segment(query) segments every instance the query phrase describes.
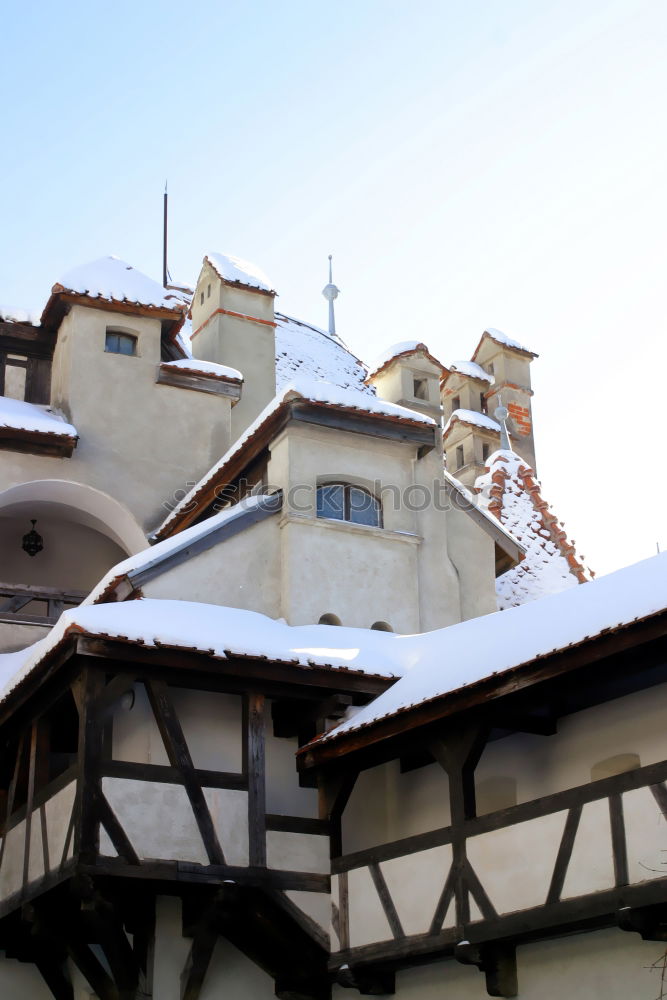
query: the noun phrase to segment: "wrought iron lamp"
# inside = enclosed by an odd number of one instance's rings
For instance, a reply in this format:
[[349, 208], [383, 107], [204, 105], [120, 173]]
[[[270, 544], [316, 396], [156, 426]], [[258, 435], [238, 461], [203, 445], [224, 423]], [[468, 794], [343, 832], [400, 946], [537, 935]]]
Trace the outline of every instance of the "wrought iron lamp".
[[22, 537], [22, 549], [32, 558], [43, 549], [43, 538], [35, 529], [36, 519], [31, 519], [32, 529]]

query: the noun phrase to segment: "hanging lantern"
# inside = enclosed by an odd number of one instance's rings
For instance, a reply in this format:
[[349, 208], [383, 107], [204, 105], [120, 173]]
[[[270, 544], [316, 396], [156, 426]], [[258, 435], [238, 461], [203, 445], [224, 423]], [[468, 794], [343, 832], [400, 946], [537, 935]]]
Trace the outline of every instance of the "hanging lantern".
[[34, 557], [39, 552], [43, 550], [43, 541], [42, 536], [35, 530], [36, 520], [31, 518], [32, 529], [22, 537], [22, 548], [30, 557]]

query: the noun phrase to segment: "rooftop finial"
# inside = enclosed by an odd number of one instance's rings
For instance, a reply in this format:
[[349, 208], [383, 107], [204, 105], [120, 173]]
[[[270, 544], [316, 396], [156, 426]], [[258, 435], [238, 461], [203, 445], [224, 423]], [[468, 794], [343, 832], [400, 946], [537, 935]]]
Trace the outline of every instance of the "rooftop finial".
[[494, 411], [494, 416], [500, 425], [500, 446], [501, 450], [511, 451], [511, 444], [507, 428], [506, 421], [509, 415], [508, 409], [502, 404], [502, 400], [499, 400], [499, 404]]
[[332, 336], [336, 334], [335, 325], [334, 302], [340, 291], [333, 282], [332, 275], [332, 255], [329, 255], [329, 281], [322, 292], [323, 296], [329, 301], [329, 332]]

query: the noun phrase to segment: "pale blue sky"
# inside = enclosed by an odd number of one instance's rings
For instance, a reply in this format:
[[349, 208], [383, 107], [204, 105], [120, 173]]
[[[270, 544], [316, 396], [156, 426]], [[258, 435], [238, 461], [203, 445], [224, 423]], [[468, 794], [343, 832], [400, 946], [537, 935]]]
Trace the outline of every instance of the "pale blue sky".
[[193, 281], [205, 250], [222, 250], [256, 261], [274, 280], [282, 310], [325, 325], [326, 255], [334, 252], [338, 328], [353, 350], [368, 360], [393, 341], [419, 337], [445, 362], [470, 355], [485, 325], [499, 327], [540, 353], [534, 372], [538, 467], [546, 493], [595, 570], [607, 571], [667, 547], [663, 447], [665, 344], [667, 5], [661, 0], [452, 2], [359, 0], [331, 5], [300, 2], [79, 2], [2, 3], [0, 245], [0, 302], [37, 308], [62, 271], [110, 252], [159, 278], [161, 266], [161, 193], [169, 177], [171, 216], [170, 271], [177, 278]]

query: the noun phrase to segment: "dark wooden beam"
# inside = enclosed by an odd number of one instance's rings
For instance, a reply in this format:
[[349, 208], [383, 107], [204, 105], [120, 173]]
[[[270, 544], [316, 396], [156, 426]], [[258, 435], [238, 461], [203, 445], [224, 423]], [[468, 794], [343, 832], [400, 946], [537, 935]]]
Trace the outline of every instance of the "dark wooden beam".
[[244, 702], [244, 769], [247, 773], [248, 783], [249, 861], [251, 865], [266, 866], [266, 816], [265, 793], [265, 699], [263, 694], [251, 691]]
[[507, 943], [476, 945], [466, 941], [458, 943], [455, 947], [454, 954], [456, 959], [463, 964], [477, 966], [485, 975], [487, 992], [490, 996], [511, 998], [518, 995], [518, 984], [516, 962], [516, 951], [514, 945]]
[[181, 975], [180, 1000], [198, 1000], [210, 963], [219, 934], [211, 920], [204, 918], [196, 931]]

